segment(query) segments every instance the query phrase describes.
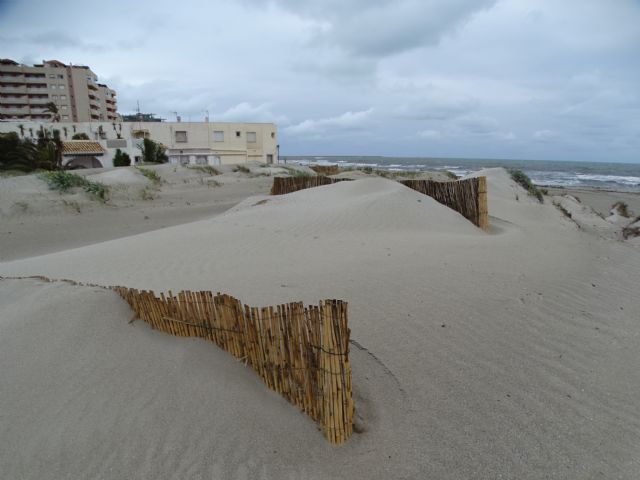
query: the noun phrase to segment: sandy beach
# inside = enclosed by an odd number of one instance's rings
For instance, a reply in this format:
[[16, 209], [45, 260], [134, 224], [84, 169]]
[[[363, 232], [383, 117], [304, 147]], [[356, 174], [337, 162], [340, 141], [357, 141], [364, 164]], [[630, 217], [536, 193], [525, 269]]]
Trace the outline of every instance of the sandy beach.
[[163, 335], [141, 322], [128, 323], [133, 312], [114, 292], [64, 283], [3, 278], [0, 283], [0, 469], [7, 479], [80, 478], [275, 478], [400, 478], [635, 479], [640, 471], [640, 306], [640, 241], [620, 235], [630, 220], [611, 215], [610, 206], [624, 200], [635, 216], [640, 215], [638, 194], [550, 189], [543, 205], [512, 181], [504, 169], [486, 169], [491, 230], [482, 232], [458, 213], [391, 179], [351, 172], [359, 179], [278, 196], [268, 196], [273, 176], [287, 171], [253, 164], [247, 173], [224, 167], [219, 174], [166, 165], [152, 167], [163, 180], [156, 185], [132, 167], [81, 172], [112, 187], [110, 200], [103, 204], [78, 191], [60, 195], [35, 176], [0, 178], [0, 277], [42, 275], [104, 285], [117, 285], [161, 291], [186, 289], [224, 291], [254, 306], [335, 298], [349, 301], [354, 396], [359, 431], [340, 447], [328, 444], [314, 422], [265, 386], [250, 369], [207, 342]]

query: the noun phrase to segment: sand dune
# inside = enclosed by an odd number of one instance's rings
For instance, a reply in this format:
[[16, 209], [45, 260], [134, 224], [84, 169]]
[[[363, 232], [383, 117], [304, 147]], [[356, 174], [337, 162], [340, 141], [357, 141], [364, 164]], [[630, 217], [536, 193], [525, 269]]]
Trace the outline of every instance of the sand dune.
[[637, 299], [640, 259], [637, 248], [581, 229], [549, 202], [541, 206], [498, 169], [483, 172], [488, 178], [492, 232], [481, 232], [457, 213], [391, 180], [369, 179], [340, 183], [279, 197], [253, 196], [220, 216], [41, 256], [0, 263], [0, 275], [44, 275], [162, 290], [183, 288], [221, 290], [256, 305], [336, 297], [349, 301], [356, 408], [364, 431], [337, 448], [327, 444], [312, 422], [274, 394], [231, 357], [198, 340], [163, 336], [137, 323], [129, 325], [130, 310], [114, 294], [85, 287], [12, 280], [0, 281], [0, 351], [2, 384], [12, 386], [0, 395], [0, 464], [11, 478], [164, 478], [635, 478], [640, 468], [640, 356], [640, 303]]

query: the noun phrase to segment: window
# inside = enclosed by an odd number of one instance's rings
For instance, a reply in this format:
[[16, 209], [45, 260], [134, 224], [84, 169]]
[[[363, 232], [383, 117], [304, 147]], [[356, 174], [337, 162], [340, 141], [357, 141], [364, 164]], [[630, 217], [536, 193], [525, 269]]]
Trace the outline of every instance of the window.
[[51, 74], [50, 73], [49, 78], [55, 78], [57, 77], [53, 74]]
[[196, 165], [207, 165], [207, 158], [208, 157], [199, 155], [197, 156], [196, 157]]
[[49, 87], [51, 87], [51, 89], [56, 89], [57, 87], [58, 86], [53, 84]]
[[63, 110], [67, 110], [67, 106], [65, 105], [64, 105], [60, 108]]
[[68, 115], [62, 115], [62, 119], [65, 120], [67, 120], [69, 118]]
[[65, 95], [60, 95], [60, 99], [62, 100], [66, 100], [67, 98], [67, 96]]
[[175, 142], [178, 143], [186, 143], [187, 141], [187, 132], [185, 131], [176, 131], [175, 134]]
[[241, 133], [240, 131], [236, 131], [235, 134], [236, 137], [239, 138], [241, 137]]
[[213, 132], [214, 136], [214, 141], [217, 142], [223, 142], [224, 140], [224, 131], [215, 131]]
[[246, 134], [247, 142], [250, 143], [256, 143], [256, 132], [247, 132]]
[[63, 79], [64, 77], [64, 75], [60, 74], [58, 74], [57, 77], [59, 79]]
[[275, 132], [271, 132], [271, 138], [275, 138]]
[[55, 100], [59, 99], [58, 98], [58, 95], [52, 95], [52, 99]]
[[62, 90], [65, 88], [65, 85], [60, 84], [59, 86], [58, 84], [58, 88]]

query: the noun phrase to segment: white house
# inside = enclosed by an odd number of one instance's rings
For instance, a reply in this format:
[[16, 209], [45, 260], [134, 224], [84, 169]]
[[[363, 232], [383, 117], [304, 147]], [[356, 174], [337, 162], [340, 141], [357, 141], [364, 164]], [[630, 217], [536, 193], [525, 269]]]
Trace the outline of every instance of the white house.
[[173, 122], [78, 122], [64, 123], [21, 121], [0, 121], [0, 133], [13, 131], [24, 137], [36, 139], [38, 130], [42, 128], [50, 131], [59, 130], [62, 141], [70, 142], [73, 136], [82, 133], [86, 134], [91, 142], [97, 142], [105, 151], [99, 156], [95, 145], [91, 146], [96, 152], [90, 164], [97, 165], [96, 160], [102, 167], [113, 167], [113, 158], [117, 149], [127, 153], [134, 163], [141, 162], [141, 152], [140, 147], [145, 137], [160, 143], [165, 147], [170, 162], [174, 164], [194, 164], [209, 165], [234, 164], [255, 161], [267, 163], [278, 163], [278, 149], [277, 126], [272, 123]]

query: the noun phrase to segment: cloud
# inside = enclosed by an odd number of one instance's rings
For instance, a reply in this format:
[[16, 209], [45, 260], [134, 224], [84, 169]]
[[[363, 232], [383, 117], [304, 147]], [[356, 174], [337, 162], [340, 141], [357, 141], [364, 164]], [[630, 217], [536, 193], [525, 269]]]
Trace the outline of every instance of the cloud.
[[340, 132], [349, 131], [351, 132], [361, 130], [369, 120], [373, 112], [373, 107], [366, 110], [353, 112], [348, 111], [338, 116], [318, 119], [308, 119], [296, 124], [287, 127], [283, 130], [288, 134], [305, 135], [314, 135], [322, 133], [340, 131]]
[[305, 18], [313, 18], [321, 27], [316, 32], [316, 41], [339, 46], [347, 53], [357, 56], [361, 55], [376, 58], [380, 58], [409, 50], [426, 45], [436, 45], [442, 37], [469, 19], [473, 14], [494, 4], [495, 0], [449, 0], [445, 2], [434, 0], [370, 0], [309, 2], [290, 0], [275, 0], [276, 4]]
[[621, 160], [637, 162], [640, 149], [640, 96], [638, 92], [640, 37], [640, 3], [636, 0], [569, 0], [558, 2], [535, 0], [275, 0], [195, 1], [177, 5], [169, 0], [156, 0], [150, 10], [145, 4], [114, 0], [98, 15], [86, 6], [86, 0], [60, 0], [53, 2], [0, 0], [0, 42], [3, 56], [30, 64], [48, 59], [89, 66], [102, 81], [117, 90], [119, 110], [124, 113], [135, 111], [138, 101], [143, 110], [171, 120], [176, 110], [184, 120], [202, 120], [208, 109], [212, 120], [277, 121], [283, 155], [339, 153], [412, 156], [419, 155]]
[[556, 133], [550, 130], [544, 129], [543, 130], [539, 130], [534, 132], [532, 136], [535, 140], [543, 140], [541, 141], [552, 139], [556, 137]]
[[440, 131], [435, 130], [431, 130], [427, 129], [429, 130], [424, 130], [417, 132], [417, 135], [422, 138], [433, 139], [437, 139], [442, 137], [442, 135]]
[[416, 92], [415, 97], [411, 101], [407, 101], [392, 110], [395, 117], [401, 118], [423, 120], [441, 120], [453, 118], [470, 112], [477, 107], [477, 101], [469, 97], [458, 98], [454, 96], [447, 96], [442, 92], [435, 94], [430, 92], [421, 94]]
[[214, 114], [212, 120], [219, 121], [248, 122], [261, 122], [276, 123], [281, 126], [289, 123], [287, 116], [274, 114], [271, 110], [272, 105], [267, 103], [260, 104], [255, 106], [248, 102], [243, 102], [231, 107], [224, 112], [219, 114]]

